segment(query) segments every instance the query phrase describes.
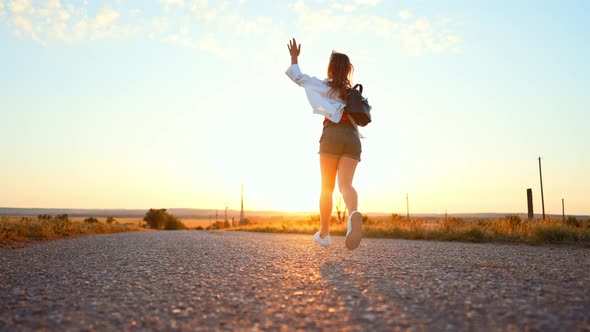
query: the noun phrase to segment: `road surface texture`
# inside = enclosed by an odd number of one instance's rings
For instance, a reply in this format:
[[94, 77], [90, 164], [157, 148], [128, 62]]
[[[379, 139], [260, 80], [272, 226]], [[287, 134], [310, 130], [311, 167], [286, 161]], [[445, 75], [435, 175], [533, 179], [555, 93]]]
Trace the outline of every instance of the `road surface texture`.
[[322, 330], [379, 331], [402, 330], [454, 331], [489, 330], [590, 331], [590, 249], [561, 246], [541, 246], [439, 242], [381, 239], [364, 239], [359, 249], [351, 252], [344, 249], [344, 237], [333, 237], [334, 247], [327, 249], [317, 246], [309, 235], [192, 231], [161, 231], [89, 236], [42, 243], [15, 249], [0, 249], [0, 331], [55, 330], [247, 330]]

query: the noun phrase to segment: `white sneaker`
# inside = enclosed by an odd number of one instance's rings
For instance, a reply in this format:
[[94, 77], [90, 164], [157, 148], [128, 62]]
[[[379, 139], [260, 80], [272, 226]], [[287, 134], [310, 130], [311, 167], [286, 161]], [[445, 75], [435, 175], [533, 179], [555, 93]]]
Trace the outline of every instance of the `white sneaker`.
[[320, 231], [319, 231], [314, 234], [314, 241], [318, 244], [323, 247], [327, 247], [331, 246], [331, 240], [330, 235], [328, 235], [325, 237], [320, 237]]
[[[346, 235], [345, 244], [347, 249], [352, 250], [356, 249], [360, 244], [362, 237], [362, 220], [363, 220], [362, 216], [359, 212], [355, 210], [350, 213], [348, 221], [348, 227]], [[352, 218], [354, 214], [359, 214], [360, 218], [353, 223]]]

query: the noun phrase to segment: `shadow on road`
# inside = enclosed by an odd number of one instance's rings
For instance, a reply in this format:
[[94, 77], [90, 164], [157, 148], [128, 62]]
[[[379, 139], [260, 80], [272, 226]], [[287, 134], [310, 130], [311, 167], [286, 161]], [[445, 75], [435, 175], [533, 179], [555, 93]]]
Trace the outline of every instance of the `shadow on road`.
[[376, 308], [372, 307], [369, 299], [366, 295], [368, 292], [368, 280], [359, 272], [348, 271], [350, 263], [345, 261], [326, 261], [320, 268], [321, 277], [327, 282], [328, 287], [328, 291], [335, 293], [342, 301], [339, 301], [345, 306], [344, 310], [349, 311], [349, 318], [348, 323], [352, 326], [356, 325], [364, 329], [369, 325], [373, 325], [377, 322], [383, 321], [383, 316], [384, 312], [377, 311]]

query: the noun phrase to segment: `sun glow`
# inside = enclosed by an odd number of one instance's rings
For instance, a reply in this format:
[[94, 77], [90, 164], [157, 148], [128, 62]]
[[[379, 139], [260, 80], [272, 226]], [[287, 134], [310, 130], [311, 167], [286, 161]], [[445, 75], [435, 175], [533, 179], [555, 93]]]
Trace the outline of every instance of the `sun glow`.
[[[359, 197], [359, 209], [366, 211], [404, 213], [408, 193], [412, 213], [472, 212], [520, 213], [526, 209], [525, 190], [532, 187], [536, 212], [541, 209], [536, 157], [544, 157], [545, 210], [559, 214], [563, 197], [567, 214], [589, 214], [590, 160], [585, 133], [590, 122], [586, 81], [579, 79], [590, 75], [587, 57], [590, 48], [583, 37], [589, 23], [576, 4], [544, 4], [535, 9], [545, 14], [531, 17], [524, 26], [520, 16], [473, 2], [457, 4], [430, 2], [427, 9], [380, 1], [340, 5], [324, 1], [287, 3], [275, 1], [264, 6], [246, 1], [231, 5], [225, 2], [156, 1], [147, 3], [116, 1], [107, 6], [90, 2], [62, 2], [0, 1], [0, 59], [7, 65], [0, 78], [0, 159], [0, 201], [4, 206], [63, 208], [138, 208], [177, 207], [215, 209], [240, 208], [240, 183], [245, 185], [245, 207], [249, 210], [317, 211], [320, 186], [318, 147], [323, 118], [313, 115], [303, 90], [294, 85], [284, 73], [290, 61], [285, 43], [294, 36], [302, 43], [301, 68], [306, 73], [323, 79], [332, 49], [348, 54], [355, 67], [352, 83], [362, 83], [373, 109], [373, 122], [363, 130], [363, 151], [354, 181]], [[536, 52], [551, 45], [551, 52]]]

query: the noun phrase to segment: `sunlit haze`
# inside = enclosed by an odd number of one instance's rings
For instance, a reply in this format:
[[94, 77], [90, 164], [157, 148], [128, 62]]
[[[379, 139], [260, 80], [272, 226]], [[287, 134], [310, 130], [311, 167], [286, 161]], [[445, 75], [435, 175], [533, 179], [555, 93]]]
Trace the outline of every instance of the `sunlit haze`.
[[362, 83], [373, 109], [373, 122], [360, 131], [366, 137], [355, 181], [361, 211], [405, 213], [407, 192], [412, 213], [526, 212], [526, 188], [533, 188], [535, 213], [541, 213], [538, 156], [542, 161], [546, 212], [560, 214], [563, 197], [567, 214], [590, 214], [590, 96], [588, 88], [590, 73], [590, 1], [395, 1], [375, 0], [321, 1], [224, 1], [190, 0], [130, 1], [0, 0], [0, 207], [93, 208], [176, 208], [239, 209], [241, 182], [244, 186], [246, 210], [317, 210], [320, 185], [318, 146], [323, 118], [313, 114], [303, 91], [284, 74], [290, 63], [287, 41], [294, 36], [303, 45], [299, 62], [303, 72], [324, 79], [331, 50], [347, 53], [355, 67], [353, 82]]

